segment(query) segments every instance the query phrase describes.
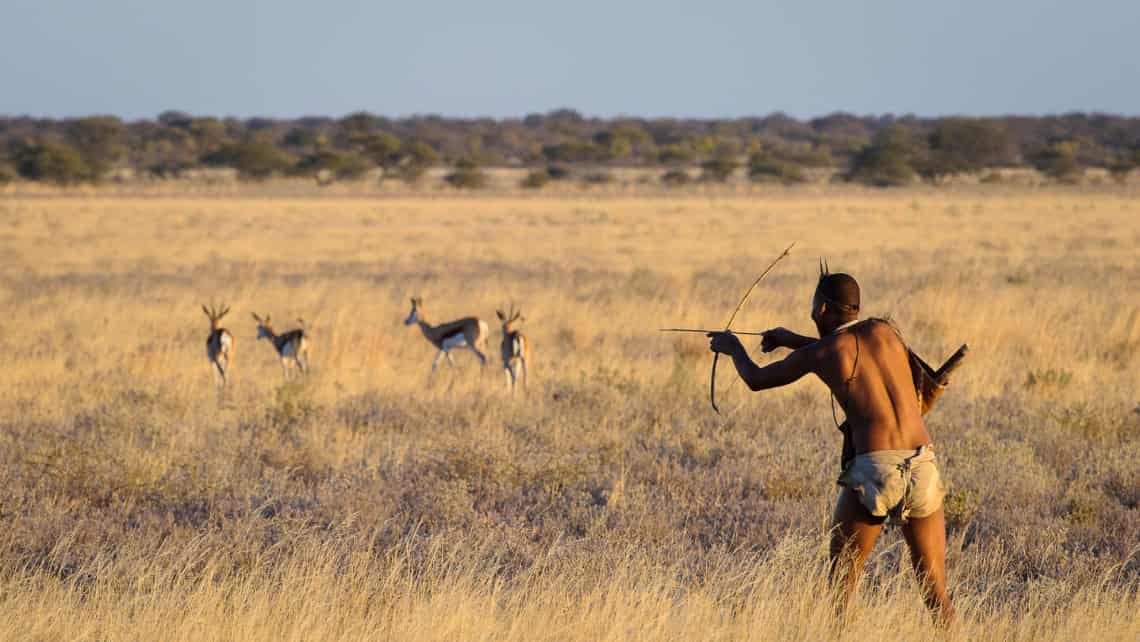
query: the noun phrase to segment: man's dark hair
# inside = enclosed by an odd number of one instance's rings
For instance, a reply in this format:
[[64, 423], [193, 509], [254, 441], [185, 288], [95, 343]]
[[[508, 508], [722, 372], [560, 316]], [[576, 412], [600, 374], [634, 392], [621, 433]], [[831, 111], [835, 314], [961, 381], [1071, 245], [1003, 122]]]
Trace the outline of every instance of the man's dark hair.
[[820, 277], [815, 293], [824, 301], [836, 306], [841, 311], [853, 314], [858, 313], [860, 306], [860, 289], [858, 283], [852, 276], [844, 273], [823, 273]]

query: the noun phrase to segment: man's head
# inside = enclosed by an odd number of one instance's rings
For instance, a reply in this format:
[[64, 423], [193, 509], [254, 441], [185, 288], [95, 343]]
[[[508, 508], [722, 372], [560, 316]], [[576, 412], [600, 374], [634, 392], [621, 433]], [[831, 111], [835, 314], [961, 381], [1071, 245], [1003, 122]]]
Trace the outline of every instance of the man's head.
[[860, 306], [860, 289], [856, 280], [850, 275], [843, 273], [829, 273], [822, 271], [813, 297], [811, 317], [822, 337], [829, 334], [837, 327], [858, 318]]

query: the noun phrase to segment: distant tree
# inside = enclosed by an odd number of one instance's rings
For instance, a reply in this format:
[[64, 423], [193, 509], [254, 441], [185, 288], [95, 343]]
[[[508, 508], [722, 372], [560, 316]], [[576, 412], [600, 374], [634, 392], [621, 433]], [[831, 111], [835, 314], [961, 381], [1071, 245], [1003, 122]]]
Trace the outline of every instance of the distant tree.
[[406, 152], [406, 157], [411, 163], [426, 167], [436, 164], [439, 160], [439, 156], [435, 150], [429, 145], [421, 141], [416, 141], [407, 147]]
[[1045, 175], [1058, 181], [1069, 183], [1077, 182], [1083, 173], [1082, 168], [1077, 160], [1078, 148], [1078, 143], [1070, 140], [1063, 140], [1054, 142], [1038, 153], [1033, 160], [1034, 166]]
[[418, 181], [428, 169], [438, 163], [439, 157], [435, 150], [429, 145], [422, 141], [415, 141], [406, 146], [400, 165], [396, 168], [398, 175], [404, 182], [413, 183]]
[[355, 147], [359, 150], [360, 154], [368, 159], [377, 166], [387, 169], [394, 167], [400, 163], [402, 159], [400, 152], [401, 148], [401, 140], [395, 136], [384, 132], [370, 132], [372, 133], [357, 135], [352, 139]]
[[162, 127], [160, 131], [146, 142], [140, 153], [136, 153], [134, 161], [136, 166], [141, 166], [150, 173], [157, 176], [168, 177], [176, 176], [182, 171], [197, 165], [199, 154], [196, 142], [188, 131], [178, 128]]
[[45, 181], [60, 184], [72, 184], [93, 179], [91, 169], [78, 151], [69, 145], [60, 143], [44, 142], [24, 146], [16, 155], [17, 170], [21, 176], [32, 180]]
[[814, 144], [808, 149], [790, 154], [784, 159], [795, 165], [806, 167], [835, 167], [835, 162], [832, 155], [831, 148], [825, 144]]
[[602, 150], [607, 160], [618, 160], [629, 157], [633, 151], [633, 146], [630, 140], [624, 136], [615, 134], [607, 130], [598, 133], [594, 135], [593, 140], [594, 144]]
[[727, 181], [740, 166], [738, 159], [740, 148], [739, 144], [734, 141], [722, 141], [714, 148], [712, 157], [702, 163], [702, 181], [723, 182]]
[[340, 129], [349, 137], [369, 133], [381, 127], [382, 122], [380, 118], [370, 113], [361, 111], [350, 114], [341, 119], [338, 123]]
[[354, 153], [342, 153], [330, 151], [318, 151], [302, 157], [292, 169], [293, 173], [300, 175], [317, 176], [325, 172], [339, 179], [354, 179], [362, 176], [374, 165], [368, 160]]
[[661, 147], [658, 151], [656, 160], [660, 163], [670, 165], [675, 165], [688, 163], [693, 161], [695, 154], [689, 147], [677, 144]]
[[956, 173], [975, 172], [988, 167], [1008, 166], [1016, 161], [1017, 150], [1006, 128], [997, 122], [985, 119], [947, 118], [939, 121], [928, 138], [929, 152], [927, 159], [919, 166], [924, 176], [933, 178]]
[[542, 119], [543, 126], [553, 132], [559, 134], [571, 136], [577, 136], [583, 127], [585, 120], [581, 114], [575, 110], [566, 108], [549, 111]]
[[1140, 145], [1134, 149], [1125, 151], [1119, 153], [1109, 167], [1112, 176], [1119, 181], [1124, 181], [1131, 172], [1140, 166]]
[[225, 145], [218, 150], [205, 156], [202, 161], [210, 165], [231, 167], [237, 170], [244, 178], [261, 179], [289, 170], [293, 164], [293, 158], [275, 145], [267, 141], [254, 139], [244, 142]]
[[779, 160], [767, 152], [759, 151], [751, 155], [749, 162], [749, 178], [756, 182], [766, 182], [773, 181], [788, 184], [800, 183], [806, 180], [800, 166], [791, 162]]
[[702, 157], [714, 154], [718, 148], [723, 144], [716, 136], [695, 136], [687, 139], [684, 144], [692, 151], [694, 155]]
[[852, 160], [851, 169], [847, 176], [849, 180], [879, 187], [898, 186], [913, 182], [916, 175], [911, 163], [918, 151], [914, 138], [908, 129], [898, 125], [892, 125], [877, 135], [873, 142], [860, 150]]
[[167, 127], [186, 129], [190, 127], [194, 119], [191, 115], [185, 112], [176, 110], [168, 110], [158, 114], [157, 121], [161, 124]]
[[81, 155], [88, 166], [93, 178], [98, 178], [111, 169], [126, 153], [125, 139], [126, 129], [121, 120], [113, 116], [92, 116], [69, 121], [65, 127], [68, 140]]
[[455, 164], [455, 170], [445, 177], [446, 182], [453, 186], [458, 188], [473, 189], [484, 187], [487, 181], [486, 176], [482, 171], [477, 162], [469, 158], [462, 158]]
[[326, 136], [317, 129], [305, 127], [293, 127], [286, 134], [283, 140], [284, 144], [290, 147], [313, 151], [314, 152], [321, 151], [328, 147], [328, 140]]
[[606, 160], [609, 156], [608, 150], [590, 141], [569, 141], [543, 147], [543, 155], [549, 162], [564, 162], [568, 163], [585, 162], [594, 162]]
[[726, 182], [738, 168], [740, 164], [734, 157], [723, 156], [719, 156], [705, 161], [701, 164], [702, 170], [701, 180], [713, 182]]
[[546, 171], [549, 178], [553, 180], [562, 180], [569, 177], [571, 173], [569, 169], [562, 165], [552, 164], [547, 166]]
[[189, 130], [194, 139], [199, 150], [205, 153], [213, 152], [220, 148], [227, 141], [227, 132], [225, 123], [215, 118], [197, 118], [190, 123]]

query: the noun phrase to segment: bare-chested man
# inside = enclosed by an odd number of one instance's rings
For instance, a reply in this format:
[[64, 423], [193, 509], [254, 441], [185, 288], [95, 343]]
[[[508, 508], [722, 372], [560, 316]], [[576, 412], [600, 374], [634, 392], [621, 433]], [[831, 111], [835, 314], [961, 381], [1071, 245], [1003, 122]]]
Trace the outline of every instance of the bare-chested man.
[[821, 338], [804, 337], [781, 327], [764, 332], [761, 348], [766, 353], [781, 347], [794, 349], [786, 358], [761, 367], [753, 362], [737, 337], [730, 332], [710, 333], [712, 351], [731, 356], [741, 378], [754, 391], [787, 385], [810, 373], [822, 379], [846, 413], [854, 457], [846, 462], [838, 483], [843, 487], [834, 512], [831, 548], [831, 581], [843, 583], [841, 608], [845, 608], [856, 585], [863, 564], [888, 517], [903, 524], [902, 528], [927, 606], [944, 625], [953, 621], [954, 610], [946, 588], [945, 555], [945, 526], [942, 502], [945, 491], [935, 463], [930, 436], [923, 423], [909, 364], [907, 348], [889, 323], [872, 319], [859, 322], [860, 288], [853, 277], [840, 273], [822, 275], [813, 298], [811, 315]]

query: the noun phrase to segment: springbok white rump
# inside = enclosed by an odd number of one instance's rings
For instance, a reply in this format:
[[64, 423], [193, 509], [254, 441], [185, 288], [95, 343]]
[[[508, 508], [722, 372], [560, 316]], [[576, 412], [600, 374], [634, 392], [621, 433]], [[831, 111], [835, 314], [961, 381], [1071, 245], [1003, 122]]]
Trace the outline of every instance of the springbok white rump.
[[[253, 317], [258, 324], [258, 340], [264, 338], [269, 339], [280, 359], [284, 378], [289, 381], [291, 369], [289, 365], [295, 365], [302, 374], [307, 374], [309, 369], [309, 361], [308, 357], [309, 339], [303, 328], [294, 329], [281, 334], [276, 334], [273, 329], [268, 314], [263, 318], [254, 313]], [[304, 325], [304, 321], [298, 318], [298, 323]]]
[[412, 309], [403, 324], [407, 325], [418, 324], [424, 336], [438, 351], [432, 363], [432, 374], [436, 371], [440, 360], [445, 357], [450, 364], [455, 366], [449, 351], [455, 348], [467, 348], [473, 351], [478, 358], [482, 366], [486, 366], [487, 358], [480, 348], [484, 347], [489, 330], [486, 323], [476, 317], [467, 317], [432, 326], [425, 318], [422, 298], [414, 297], [411, 299]]
[[207, 355], [212, 366], [221, 388], [225, 388], [227, 381], [227, 375], [234, 350], [235, 342], [232, 334], [226, 329], [221, 326], [221, 320], [230, 310], [229, 306], [224, 306], [220, 311], [212, 306], [208, 308], [204, 303], [201, 308], [209, 319], [211, 329], [206, 341]]
[[526, 320], [521, 314], [521, 310], [516, 310], [512, 304], [508, 315], [500, 310], [495, 311], [502, 325], [501, 353], [508, 389], [513, 393], [521, 373], [524, 389], [527, 385], [527, 361], [529, 354], [529, 345], [527, 339], [516, 326]]

